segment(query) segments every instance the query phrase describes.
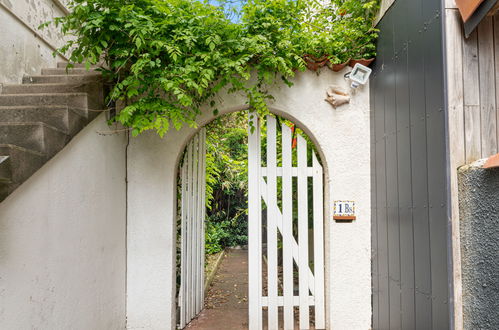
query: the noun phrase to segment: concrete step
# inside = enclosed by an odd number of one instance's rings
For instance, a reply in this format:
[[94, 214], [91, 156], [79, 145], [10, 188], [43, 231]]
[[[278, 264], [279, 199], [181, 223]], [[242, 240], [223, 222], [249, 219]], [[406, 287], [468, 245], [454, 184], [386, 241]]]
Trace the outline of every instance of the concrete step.
[[71, 137], [75, 136], [87, 123], [87, 118], [83, 116], [76, 111], [67, 106], [61, 105], [49, 105], [45, 106], [41, 105], [36, 105], [32, 106], [0, 106], [0, 121], [4, 123], [9, 123], [40, 122], [63, 131]]
[[[57, 68], [61, 68], [65, 69], [67, 67], [68, 63], [69, 62], [58, 62], [57, 64]], [[74, 68], [86, 68], [86, 64], [84, 63], [74, 63], [72, 64]], [[99, 65], [92, 65], [91, 68], [94, 69], [98, 68], [101, 66]]]
[[80, 75], [76, 74], [72, 75], [45, 75], [23, 76], [23, 84], [27, 84], [52, 83], [61, 83], [59, 84], [65, 83], [74, 84], [85, 83], [89, 82], [102, 81], [102, 76], [99, 72], [94, 72], [94, 74], [90, 74]]
[[36, 84], [10, 85], [12, 84], [3, 85], [1, 94], [49, 94], [72, 93], [88, 93], [88, 107], [91, 109], [100, 110], [105, 108], [104, 99], [104, 90], [102, 81], [94, 81], [92, 82], [86, 82], [67, 84], [69, 83], [46, 83]]
[[0, 153], [0, 183], [11, 183], [12, 181], [12, 172], [11, 161], [10, 156], [6, 155], [1, 155]]
[[94, 69], [86, 70], [86, 68], [73, 68], [69, 69], [65, 68], [45, 68], [41, 70], [41, 74], [44, 75], [68, 75], [72, 74], [72, 75], [76, 74], [81, 75], [94, 75], [99, 72]]
[[0, 144], [0, 154], [8, 156], [9, 158], [11, 170], [11, 184], [19, 184], [23, 182], [39, 169], [47, 161], [47, 157], [44, 153], [40, 153], [35, 151], [8, 144]]
[[20, 184], [6, 183], [4, 183], [0, 182], [0, 202], [1, 202], [11, 194]]
[[0, 145], [12, 145], [44, 154], [49, 158], [56, 154], [59, 151], [69, 142], [70, 137], [65, 132], [42, 123], [0, 123]]
[[87, 118], [89, 117], [88, 108], [88, 98], [87, 93], [42, 93], [38, 94], [0, 94], [0, 106], [13, 106], [52, 105], [64, 105], [72, 108], [78, 111], [79, 114]]

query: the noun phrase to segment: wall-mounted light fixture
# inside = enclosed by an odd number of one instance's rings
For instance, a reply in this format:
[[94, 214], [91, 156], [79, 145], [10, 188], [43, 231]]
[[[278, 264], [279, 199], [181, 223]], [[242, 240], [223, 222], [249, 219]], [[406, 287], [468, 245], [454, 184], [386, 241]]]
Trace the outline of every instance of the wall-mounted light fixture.
[[370, 75], [372, 71], [371, 69], [359, 63], [356, 63], [352, 71], [346, 74], [345, 73], [345, 78], [350, 79], [351, 81], [351, 87], [353, 88], [357, 88], [361, 85], [365, 85], [369, 79]]

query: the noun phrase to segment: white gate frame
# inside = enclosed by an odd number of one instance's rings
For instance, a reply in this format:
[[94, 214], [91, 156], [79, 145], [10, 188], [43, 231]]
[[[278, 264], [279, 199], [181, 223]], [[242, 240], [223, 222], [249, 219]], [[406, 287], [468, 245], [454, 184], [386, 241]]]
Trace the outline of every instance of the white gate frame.
[[[315, 329], [325, 329], [324, 238], [323, 193], [323, 170], [314, 152], [312, 152], [313, 163], [311, 168], [307, 164], [307, 142], [301, 135], [297, 136], [298, 167], [292, 167], [292, 138], [291, 129], [286, 125], [282, 124], [282, 167], [277, 167], [277, 150], [276, 119], [272, 116], [267, 116], [267, 167], [261, 167], [261, 143], [260, 120], [255, 112], [250, 112], [248, 161], [249, 171], [248, 177], [249, 203], [248, 227], [249, 253], [249, 329], [263, 329], [263, 307], [267, 307], [268, 330], [279, 329], [278, 310], [282, 305], [284, 317], [284, 329], [294, 329], [294, 307], [299, 306], [299, 329], [306, 329], [310, 328], [309, 311], [310, 305], [315, 307]], [[267, 253], [268, 295], [263, 297], [262, 288], [262, 232], [261, 203], [262, 197], [267, 206]], [[308, 177], [313, 177], [314, 272], [309, 268], [308, 187]], [[292, 211], [293, 206], [292, 191], [292, 177], [298, 177], [298, 244], [293, 236]], [[277, 236], [279, 230], [283, 238], [283, 245], [290, 248], [283, 248], [283, 296], [278, 296], [278, 261]], [[293, 268], [293, 260], [297, 264], [299, 272], [299, 295], [294, 297]], [[277, 202], [277, 176], [282, 176], [282, 213]], [[264, 177], [268, 178], [266, 183]]]

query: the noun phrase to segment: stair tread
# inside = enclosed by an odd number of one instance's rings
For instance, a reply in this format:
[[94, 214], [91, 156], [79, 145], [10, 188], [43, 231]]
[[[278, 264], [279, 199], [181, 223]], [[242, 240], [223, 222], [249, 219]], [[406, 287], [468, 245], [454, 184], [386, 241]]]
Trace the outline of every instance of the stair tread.
[[3, 87], [16, 87], [20, 86], [27, 87], [35, 87], [46, 86], [51, 87], [68, 86], [72, 86], [70, 87], [84, 85], [90, 83], [90, 82], [79, 83], [73, 82], [75, 83], [68, 83], [60, 82], [58, 83], [40, 83], [20, 84], [3, 84]]
[[54, 104], [56, 105], [14, 105], [10, 106], [8, 105], [4, 105], [0, 106], [0, 110], [6, 110], [13, 109], [11, 110], [21, 109], [19, 110], [26, 109], [68, 109], [73, 108], [67, 105], [60, 105]]
[[[74, 67], [75, 68], [84, 68], [86, 67], [86, 63], [71, 63]], [[68, 62], [58, 62], [57, 64], [57, 68], [64, 68], [70, 63]], [[96, 65], [91, 65], [90, 68], [100, 68], [102, 64], [94, 64]]]
[[43, 126], [50, 129], [67, 135], [67, 134], [68, 133], [63, 130], [48, 124], [40, 121], [30, 122], [4, 122], [0, 121], [0, 127], [7, 126]]
[[46, 155], [46, 153], [37, 151], [32, 149], [30, 149], [20, 146], [12, 144], [10, 144], [0, 143], [0, 149], [2, 148], [6, 148], [20, 151], [32, 154], [36, 156], [45, 157]]
[[[7, 110], [11, 109], [13, 110], [20, 109], [18, 110], [29, 109], [54, 109], [58, 110], [63, 109], [63, 110], [67, 109], [75, 111], [78, 110], [82, 110], [95, 112], [106, 111], [106, 109], [92, 109], [74, 106], [72, 106], [61, 104], [56, 104], [52, 105], [0, 105], [0, 110]], [[77, 112], [77, 113], [81, 115], [81, 114]], [[28, 94], [23, 94], [26, 95]]]
[[[87, 74], [72, 74], [70, 73], [65, 75], [61, 75], [64, 77], [84, 77], [86, 78], [90, 76], [102, 76], [102, 73], [97, 71], [91, 71]], [[25, 78], [28, 77], [60, 77], [62, 76], [60, 75], [54, 75], [46, 74], [48, 75], [43, 75], [39, 74], [41, 75], [30, 75], [24, 76]]]
[[0, 97], [20, 97], [24, 98], [30, 96], [80, 96], [86, 96], [89, 94], [85, 92], [66, 92], [64, 93], [36, 93], [16, 94], [0, 94]]
[[43, 68], [41, 74], [24, 76], [21, 84], [0, 84], [0, 155], [8, 156], [11, 160], [12, 180], [0, 182], [0, 202], [11, 193], [56, 154], [63, 149], [78, 132], [102, 110], [95, 108], [106, 108], [104, 91], [103, 74], [97, 70], [99, 66], [92, 66], [88, 71], [83, 65], [79, 64], [72, 68], [67, 68], [67, 63], [59, 62], [57, 68]]
[[74, 74], [87, 75], [91, 75], [96, 73], [100, 73], [100, 72], [93, 69], [88, 70], [85, 68], [45, 68], [41, 70], [41, 74], [44, 75], [67, 75]]

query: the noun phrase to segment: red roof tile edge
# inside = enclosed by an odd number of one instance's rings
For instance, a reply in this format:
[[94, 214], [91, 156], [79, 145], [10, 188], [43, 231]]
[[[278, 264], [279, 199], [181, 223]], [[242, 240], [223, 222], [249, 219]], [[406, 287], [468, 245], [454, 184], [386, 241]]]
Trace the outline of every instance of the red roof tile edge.
[[486, 168], [499, 168], [499, 154], [496, 154], [496, 155], [489, 157], [487, 161], [486, 162], [483, 167]]

